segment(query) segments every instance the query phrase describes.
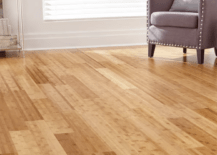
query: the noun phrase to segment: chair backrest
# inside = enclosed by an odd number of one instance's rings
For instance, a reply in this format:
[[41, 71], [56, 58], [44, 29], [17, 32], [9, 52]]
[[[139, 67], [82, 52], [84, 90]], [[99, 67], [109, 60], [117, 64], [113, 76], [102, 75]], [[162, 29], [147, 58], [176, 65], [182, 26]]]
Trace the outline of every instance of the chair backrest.
[[172, 5], [174, 1], [175, 0], [148, 0], [149, 7], [148, 10], [150, 11], [149, 15], [151, 15], [151, 13], [158, 11], [168, 11], [170, 10]]
[[170, 11], [181, 12], [194, 12], [198, 13], [199, 6], [200, 0], [174, 0], [173, 4], [170, 10]]

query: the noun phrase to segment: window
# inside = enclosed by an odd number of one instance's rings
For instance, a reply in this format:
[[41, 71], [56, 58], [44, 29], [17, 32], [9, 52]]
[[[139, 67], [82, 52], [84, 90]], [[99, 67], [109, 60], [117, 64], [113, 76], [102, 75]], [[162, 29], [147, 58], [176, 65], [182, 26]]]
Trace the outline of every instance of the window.
[[119, 17], [131, 17], [146, 16], [146, 0], [43, 0], [44, 20], [59, 20], [74, 19], [95, 18]]

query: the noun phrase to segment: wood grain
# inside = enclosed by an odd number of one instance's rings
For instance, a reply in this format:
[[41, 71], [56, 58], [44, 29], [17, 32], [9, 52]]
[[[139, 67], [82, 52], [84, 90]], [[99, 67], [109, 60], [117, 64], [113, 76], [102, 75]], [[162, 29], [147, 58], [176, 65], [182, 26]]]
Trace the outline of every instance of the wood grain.
[[197, 65], [195, 51], [190, 49], [184, 56], [181, 48], [159, 47], [155, 53], [155, 57], [151, 59], [147, 58], [148, 46], [135, 46], [131, 47], [96, 48], [88, 49], [70, 49], [27, 52], [25, 58], [0, 58], [0, 155], [217, 155], [217, 149], [217, 70], [215, 52], [207, 50], [205, 54], [205, 65]]

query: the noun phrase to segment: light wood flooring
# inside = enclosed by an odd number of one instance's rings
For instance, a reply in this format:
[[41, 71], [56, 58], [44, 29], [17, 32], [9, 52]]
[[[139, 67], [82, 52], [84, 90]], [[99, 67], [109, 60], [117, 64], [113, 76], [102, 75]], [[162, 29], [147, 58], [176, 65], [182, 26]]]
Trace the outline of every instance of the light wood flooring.
[[195, 50], [188, 50], [188, 54], [183, 54], [181, 48], [174, 48], [157, 46], [154, 59], [147, 58], [147, 46], [136, 46], [135, 47], [107, 48], [64, 50], [35, 51], [27, 53], [25, 58], [0, 58], [0, 155], [217, 155], [217, 67], [216, 58], [213, 50], [206, 50], [205, 65], [197, 65]]

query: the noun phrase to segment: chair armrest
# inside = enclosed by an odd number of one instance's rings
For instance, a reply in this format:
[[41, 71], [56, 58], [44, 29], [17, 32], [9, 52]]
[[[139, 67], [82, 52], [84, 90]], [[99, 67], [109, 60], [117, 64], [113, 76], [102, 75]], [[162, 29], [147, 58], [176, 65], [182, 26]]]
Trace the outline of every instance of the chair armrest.
[[153, 12], [162, 11], [169, 11], [172, 5], [174, 0], [147, 0], [147, 42], [149, 42], [149, 27], [151, 26], [151, 22], [150, 21], [151, 15]]
[[199, 42], [199, 47], [200, 49], [204, 49], [208, 48], [217, 47], [217, 9], [217, 0], [200, 0], [199, 11], [199, 22], [198, 20], [199, 28], [199, 32], [198, 36]]
[[150, 22], [150, 17], [153, 12], [160, 11], [169, 11], [172, 5], [174, 0], [148, 0], [147, 13], [148, 13], [147, 15]]

